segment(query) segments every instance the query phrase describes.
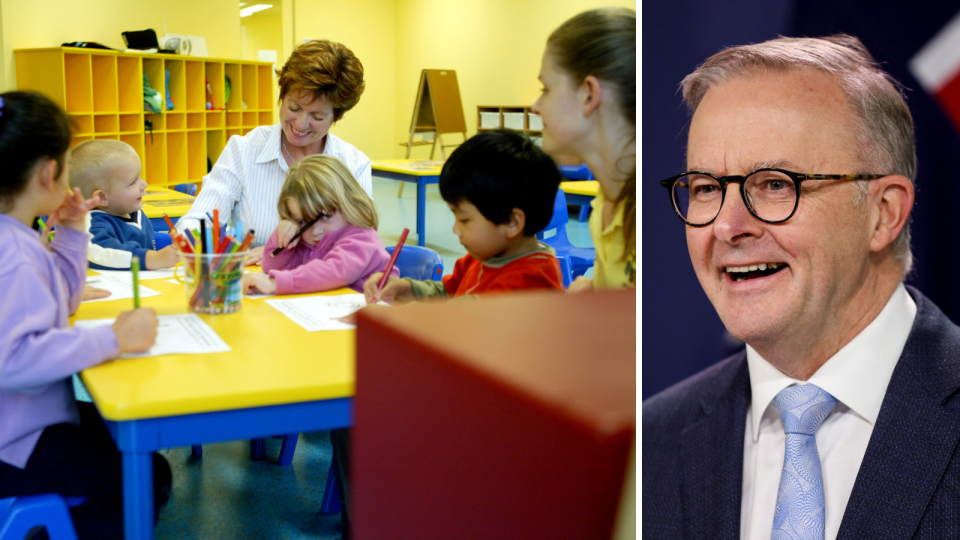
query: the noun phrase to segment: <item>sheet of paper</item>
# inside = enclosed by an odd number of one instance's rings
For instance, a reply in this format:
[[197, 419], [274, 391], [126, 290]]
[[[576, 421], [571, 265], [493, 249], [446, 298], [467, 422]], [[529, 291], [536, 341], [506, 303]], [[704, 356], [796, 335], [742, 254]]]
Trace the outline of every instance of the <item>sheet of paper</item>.
[[[124, 358], [157, 356], [171, 354], [197, 354], [219, 352], [227, 352], [232, 349], [219, 337], [214, 330], [195, 314], [187, 314], [158, 316], [159, 322], [156, 344], [148, 351], [141, 353], [130, 353], [120, 356]], [[94, 327], [113, 323], [116, 319], [77, 320], [74, 326], [83, 327]]]
[[339, 330], [354, 329], [354, 325], [344, 323], [335, 319], [344, 317], [353, 313], [364, 307], [366, 303], [363, 294], [347, 294], [345, 295], [304, 297], [292, 299], [271, 299], [265, 301], [309, 332], [325, 330]]
[[[139, 278], [141, 281], [158, 279], [168, 279], [174, 277], [174, 268], [157, 270], [139, 270]], [[125, 276], [132, 281], [132, 272], [129, 270], [92, 270], [101, 275]], [[185, 269], [182, 265], [177, 272], [183, 278]]]
[[[133, 298], [133, 291], [132, 274], [128, 272], [119, 272], [114, 275], [114, 273], [88, 276], [85, 284], [98, 288], [110, 291], [111, 295], [105, 298], [94, 299], [83, 302], [109, 301], [121, 299]], [[141, 284], [139, 287], [139, 294], [141, 298], [153, 296], [158, 296], [162, 294]]]

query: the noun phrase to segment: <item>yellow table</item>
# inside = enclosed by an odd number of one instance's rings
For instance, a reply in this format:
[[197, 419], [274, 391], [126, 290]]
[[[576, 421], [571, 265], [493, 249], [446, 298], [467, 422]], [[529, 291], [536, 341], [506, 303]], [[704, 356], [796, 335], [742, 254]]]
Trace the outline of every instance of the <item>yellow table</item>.
[[599, 181], [566, 181], [560, 183], [560, 189], [564, 191], [568, 204], [580, 205], [581, 209], [579, 217], [580, 222], [586, 221], [589, 215], [591, 201], [596, 197], [599, 189]]
[[405, 159], [391, 159], [389, 160], [377, 160], [372, 162], [372, 175], [404, 182], [412, 182], [417, 184], [417, 206], [416, 229], [419, 246], [425, 246], [425, 210], [426, 206], [425, 197], [427, 184], [438, 184], [443, 162]]
[[162, 217], [165, 212], [174, 222], [187, 213], [195, 200], [195, 197], [163, 187], [148, 186], [144, 198], [143, 210], [151, 222], [155, 231], [166, 232], [169, 228]]
[[[231, 348], [231, 352], [120, 359], [81, 372], [82, 379], [123, 454], [125, 533], [127, 539], [151, 539], [153, 532], [152, 469], [151, 453], [161, 448], [191, 445], [345, 427], [350, 425], [355, 376], [355, 330], [308, 332], [261, 299], [245, 299], [241, 312], [224, 315], [199, 315]], [[140, 282], [163, 295], [141, 298], [141, 306], [154, 308], [159, 315], [188, 313], [183, 285], [160, 279]], [[83, 303], [73, 320], [111, 318], [132, 307], [132, 299]], [[353, 293], [348, 288], [321, 294]]]

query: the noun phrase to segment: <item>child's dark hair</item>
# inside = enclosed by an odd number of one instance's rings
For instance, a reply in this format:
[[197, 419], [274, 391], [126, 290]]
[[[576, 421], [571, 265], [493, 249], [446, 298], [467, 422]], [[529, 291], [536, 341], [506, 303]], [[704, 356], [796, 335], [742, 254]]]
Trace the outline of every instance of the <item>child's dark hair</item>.
[[445, 201], [454, 205], [464, 200], [473, 203], [485, 218], [496, 224], [508, 223], [513, 208], [521, 209], [525, 215], [524, 236], [531, 236], [543, 230], [551, 220], [556, 194], [561, 178], [557, 167], [551, 157], [529, 139], [518, 132], [510, 130], [491, 130], [472, 137], [457, 148], [446, 162], [440, 175], [439, 186], [441, 194]]
[[63, 111], [49, 99], [37, 92], [7, 92], [0, 95], [0, 164], [0, 208], [8, 210], [14, 198], [25, 189], [36, 165], [43, 159], [52, 159], [57, 161], [57, 178], [65, 166], [65, 157], [70, 145], [71, 131], [71, 121]]

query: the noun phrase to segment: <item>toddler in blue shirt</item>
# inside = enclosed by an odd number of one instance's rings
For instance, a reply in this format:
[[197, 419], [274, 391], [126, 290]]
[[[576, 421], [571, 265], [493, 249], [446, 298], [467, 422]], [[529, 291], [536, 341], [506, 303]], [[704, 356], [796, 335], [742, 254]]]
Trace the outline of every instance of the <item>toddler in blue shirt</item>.
[[84, 197], [91, 198], [99, 195], [100, 203], [89, 215], [89, 231], [93, 236], [92, 243], [106, 249], [98, 251], [100, 255], [96, 258], [94, 249], [90, 251], [89, 266], [94, 269], [116, 270], [130, 268], [132, 256], [137, 256], [146, 269], [151, 270], [174, 267], [178, 259], [176, 247], [172, 245], [160, 250], [155, 249], [154, 232], [151, 223], [142, 210], [143, 198], [147, 184], [141, 177], [141, 163], [136, 151], [129, 145], [118, 140], [103, 139], [83, 142], [71, 151], [71, 184], [80, 188]]

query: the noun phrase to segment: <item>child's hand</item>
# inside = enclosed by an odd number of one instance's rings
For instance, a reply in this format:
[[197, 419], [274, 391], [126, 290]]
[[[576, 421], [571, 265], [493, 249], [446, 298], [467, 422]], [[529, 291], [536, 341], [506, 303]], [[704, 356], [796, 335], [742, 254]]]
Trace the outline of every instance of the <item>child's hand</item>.
[[90, 286], [91, 285], [85, 285], [81, 301], [85, 301], [108, 297], [112, 294], [110, 291]]
[[120, 355], [130, 352], [143, 352], [149, 350], [155, 343], [157, 335], [158, 320], [155, 311], [150, 308], [141, 308], [121, 313], [112, 326], [118, 343]]
[[379, 283], [383, 276], [383, 272], [377, 272], [370, 276], [364, 284], [364, 295], [368, 304], [372, 304], [379, 301], [395, 299], [405, 301], [409, 301], [413, 299], [412, 286], [409, 281], [391, 276], [381, 291], [378, 292]]
[[583, 276], [579, 276], [573, 281], [568, 288], [567, 292], [571, 293], [575, 293], [587, 291], [593, 291], [593, 281], [591, 278], [587, 278]]
[[276, 291], [276, 280], [264, 274], [252, 272], [245, 273], [241, 279], [241, 285], [245, 294], [274, 294]]
[[160, 250], [151, 250], [147, 251], [145, 265], [147, 270], [154, 270], [174, 267], [179, 259], [179, 255], [178, 248], [172, 244]]
[[99, 195], [88, 200], [84, 199], [79, 189], [75, 187], [68, 194], [59, 208], [50, 214], [47, 224], [49, 228], [57, 224], [80, 231], [85, 231], [84, 216], [91, 210], [97, 207], [100, 202]]
[[276, 229], [278, 238], [278, 247], [291, 249], [299, 243], [299, 238], [291, 242], [291, 240], [299, 230], [300, 226], [297, 222], [290, 220], [282, 219]]

